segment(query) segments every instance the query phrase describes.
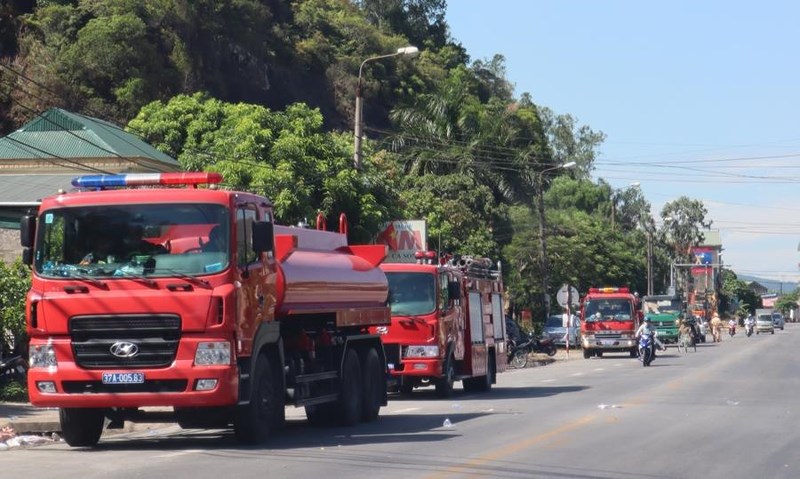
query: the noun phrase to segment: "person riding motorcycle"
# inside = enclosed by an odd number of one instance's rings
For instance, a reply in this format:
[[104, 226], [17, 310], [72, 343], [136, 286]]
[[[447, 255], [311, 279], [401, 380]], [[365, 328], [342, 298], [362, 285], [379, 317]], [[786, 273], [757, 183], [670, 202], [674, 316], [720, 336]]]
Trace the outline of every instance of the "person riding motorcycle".
[[656, 349], [661, 350], [665, 349], [663, 345], [657, 338], [657, 333], [656, 329], [652, 325], [651, 319], [647, 316], [644, 321], [637, 330], [635, 334], [636, 341], [643, 335], [650, 335], [653, 340], [651, 344], [651, 358], [655, 360], [656, 354]]
[[755, 325], [755, 318], [751, 315], [749, 315], [745, 320], [745, 329], [748, 336], [751, 335], [754, 329]]

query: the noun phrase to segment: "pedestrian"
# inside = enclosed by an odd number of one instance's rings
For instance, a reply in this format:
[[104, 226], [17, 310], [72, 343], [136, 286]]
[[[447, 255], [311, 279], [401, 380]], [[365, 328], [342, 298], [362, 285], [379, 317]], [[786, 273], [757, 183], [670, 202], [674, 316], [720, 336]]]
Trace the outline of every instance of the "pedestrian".
[[715, 312], [710, 323], [711, 324], [712, 334], [714, 342], [721, 342], [721, 334], [722, 322], [718, 313]]

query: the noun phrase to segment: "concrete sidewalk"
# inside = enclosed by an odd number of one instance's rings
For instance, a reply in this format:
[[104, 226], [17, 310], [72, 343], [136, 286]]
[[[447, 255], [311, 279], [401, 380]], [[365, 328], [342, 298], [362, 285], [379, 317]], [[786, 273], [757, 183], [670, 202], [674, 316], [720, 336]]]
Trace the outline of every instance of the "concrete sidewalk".
[[[0, 428], [11, 427], [16, 435], [40, 435], [54, 433], [61, 433], [61, 429], [59, 417], [59, 412], [57, 408], [43, 408], [35, 407], [29, 403], [20, 403], [0, 402]], [[146, 431], [176, 425], [171, 419], [172, 407], [149, 407], [142, 409], [157, 416], [157, 419], [144, 422], [136, 422], [126, 421], [121, 429], [104, 429], [103, 436], [122, 433]]]
[[61, 432], [58, 409], [54, 408], [38, 408], [33, 406], [29, 403], [18, 403], [0, 402], [0, 429], [9, 426], [19, 435], [28, 434], [41, 434], [55, 432]]

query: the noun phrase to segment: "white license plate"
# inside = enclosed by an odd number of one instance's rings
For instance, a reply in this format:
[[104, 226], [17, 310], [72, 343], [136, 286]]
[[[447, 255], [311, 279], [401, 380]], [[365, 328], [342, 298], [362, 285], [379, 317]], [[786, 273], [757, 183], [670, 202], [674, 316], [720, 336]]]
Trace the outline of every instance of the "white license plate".
[[617, 344], [619, 342], [616, 340], [603, 340], [602, 343], [603, 345], [612, 346]]
[[144, 374], [140, 372], [126, 372], [124, 373], [103, 373], [102, 378], [102, 384], [144, 384]]

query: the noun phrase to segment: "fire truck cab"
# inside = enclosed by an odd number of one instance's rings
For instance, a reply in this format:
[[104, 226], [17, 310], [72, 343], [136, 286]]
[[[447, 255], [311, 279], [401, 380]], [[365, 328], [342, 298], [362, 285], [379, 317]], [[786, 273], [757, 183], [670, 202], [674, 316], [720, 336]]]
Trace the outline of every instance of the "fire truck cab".
[[587, 359], [593, 356], [602, 357], [604, 352], [629, 352], [631, 357], [636, 357], [638, 353], [635, 335], [641, 320], [641, 314], [638, 297], [630, 292], [627, 287], [604, 287], [602, 288], [591, 288], [581, 301], [581, 328], [583, 356]]

